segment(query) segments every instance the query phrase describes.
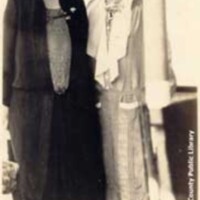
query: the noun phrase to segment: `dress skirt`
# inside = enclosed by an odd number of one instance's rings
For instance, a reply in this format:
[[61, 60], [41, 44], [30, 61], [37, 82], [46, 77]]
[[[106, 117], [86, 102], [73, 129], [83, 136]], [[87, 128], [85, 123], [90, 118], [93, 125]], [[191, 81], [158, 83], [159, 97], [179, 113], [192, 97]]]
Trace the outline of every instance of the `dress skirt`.
[[97, 111], [94, 106], [82, 105], [78, 103], [81, 99], [77, 97], [76, 93], [68, 91], [62, 95], [58, 95], [52, 92], [42, 91], [38, 92], [32, 91], [25, 91], [18, 89], [14, 89], [12, 99], [10, 110], [10, 129], [14, 154], [16, 160], [20, 166], [17, 189], [14, 195], [16, 200], [103, 200], [105, 196], [105, 179], [102, 155], [101, 138], [101, 131]]
[[78, 108], [69, 102], [67, 93], [63, 95], [54, 95], [54, 105], [53, 112], [52, 131], [50, 141], [50, 153], [48, 163], [48, 171], [47, 176], [45, 196], [44, 200], [85, 200], [102, 199], [103, 195], [102, 187], [103, 175], [100, 150], [100, 137], [97, 125], [97, 117], [94, 111], [87, 110]]

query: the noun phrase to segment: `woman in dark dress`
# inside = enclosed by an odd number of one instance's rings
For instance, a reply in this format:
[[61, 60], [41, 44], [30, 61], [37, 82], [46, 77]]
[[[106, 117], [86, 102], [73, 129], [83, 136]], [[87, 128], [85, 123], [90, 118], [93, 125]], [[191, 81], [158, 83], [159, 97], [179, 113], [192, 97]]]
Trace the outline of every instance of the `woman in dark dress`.
[[41, 0], [8, 0], [4, 18], [4, 57], [3, 80], [3, 103], [8, 109], [9, 118], [8, 123], [15, 160], [19, 163], [20, 168], [19, 172], [17, 188], [14, 194], [14, 198], [18, 200], [85, 200], [104, 199], [105, 184], [104, 169], [102, 159], [102, 154], [100, 128], [98, 117], [95, 106], [95, 92], [92, 75], [86, 54], [86, 47], [88, 30], [88, 24], [84, 5], [82, 0], [63, 0], [59, 1]]

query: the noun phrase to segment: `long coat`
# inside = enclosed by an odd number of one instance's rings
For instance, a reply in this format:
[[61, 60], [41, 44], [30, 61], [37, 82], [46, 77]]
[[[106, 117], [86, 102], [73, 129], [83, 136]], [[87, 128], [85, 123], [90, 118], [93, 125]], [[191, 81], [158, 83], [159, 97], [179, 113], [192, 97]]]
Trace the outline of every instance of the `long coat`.
[[[8, 2], [4, 17], [4, 50], [3, 83], [3, 102], [5, 105], [9, 105], [12, 91], [12, 87], [24, 89], [52, 89], [52, 84], [50, 75], [46, 36], [46, 17], [44, 4], [42, 0], [32, 0], [28, 1], [22, 0], [8, 0]], [[84, 55], [87, 42], [88, 28], [88, 22], [86, 16], [85, 6], [81, 0], [71, 0], [67, 1], [61, 0], [62, 9], [68, 13], [71, 18], [68, 22], [71, 37], [73, 50], [72, 55], [72, 63], [73, 67], [71, 71], [71, 82], [75, 79], [82, 80], [84, 76], [88, 76], [88, 70], [81, 64], [85, 62], [85, 55]], [[71, 8], [76, 8], [76, 12], [71, 12]]]
[[[42, 0], [8, 0], [4, 18], [4, 51], [3, 74], [3, 104], [9, 107], [9, 126], [14, 154], [16, 160], [20, 166], [20, 170], [18, 180], [18, 187], [16, 191], [16, 195], [17, 200], [42, 200], [43, 196], [47, 172], [47, 164], [49, 156], [50, 141], [54, 108], [54, 97], [52, 83], [50, 74], [46, 35], [46, 14], [44, 4]], [[88, 58], [85, 53], [86, 49], [88, 29], [88, 25], [85, 8], [82, 0], [60, 0], [61, 8], [68, 13], [71, 18], [67, 21], [72, 42], [72, 59], [70, 75], [70, 84], [67, 93], [67, 105], [69, 113], [69, 132], [74, 141], [69, 145], [74, 149], [79, 149], [77, 153], [77, 165], [72, 173], [79, 173], [79, 180], [71, 180], [78, 183], [71, 193], [80, 192], [75, 199], [102, 199], [104, 188], [104, 176], [103, 163], [101, 157], [101, 145], [100, 126], [98, 122], [98, 115], [95, 108], [95, 92], [92, 75], [89, 64]], [[75, 8], [75, 12], [71, 12], [71, 8]]]

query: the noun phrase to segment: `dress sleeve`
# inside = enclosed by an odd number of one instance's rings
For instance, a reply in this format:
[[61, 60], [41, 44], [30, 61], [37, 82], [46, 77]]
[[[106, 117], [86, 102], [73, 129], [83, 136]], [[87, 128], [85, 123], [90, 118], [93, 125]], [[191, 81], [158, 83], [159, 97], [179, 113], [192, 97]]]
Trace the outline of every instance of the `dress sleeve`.
[[10, 104], [11, 95], [12, 91], [12, 83], [14, 78], [15, 64], [15, 53], [16, 39], [17, 21], [16, 23], [17, 17], [17, 12], [16, 7], [15, 0], [8, 0], [4, 14], [4, 18], [3, 35], [3, 103], [5, 106], [9, 106]]

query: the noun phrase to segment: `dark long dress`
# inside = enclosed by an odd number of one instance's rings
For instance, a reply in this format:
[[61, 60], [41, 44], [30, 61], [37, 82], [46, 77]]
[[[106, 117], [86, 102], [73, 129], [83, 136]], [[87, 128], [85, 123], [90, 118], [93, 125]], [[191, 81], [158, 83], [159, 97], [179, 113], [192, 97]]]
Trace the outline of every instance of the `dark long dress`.
[[[20, 197], [16, 198], [18, 200], [36, 200], [40, 199], [45, 200], [70, 200], [76, 199], [80, 200], [99, 199], [104, 199], [105, 192], [104, 189], [105, 183], [102, 159], [100, 130], [97, 113], [94, 107], [82, 107], [78, 105], [73, 96], [73, 92], [69, 89], [64, 95], [57, 95], [50, 92], [29, 92], [18, 90], [13, 91], [12, 103], [10, 109], [10, 128], [12, 136], [12, 143], [14, 147], [15, 158], [20, 163], [20, 170], [18, 182], [18, 188], [17, 192]], [[41, 183], [43, 176], [46, 177]], [[41, 126], [35, 126], [39, 124]]]
[[70, 95], [66, 93], [62, 96], [54, 95], [54, 101], [53, 118], [52, 129], [50, 153], [48, 164], [48, 172], [46, 186], [46, 190], [44, 194], [44, 199], [53, 200], [61, 199], [59, 200], [76, 199], [80, 200], [95, 199], [103, 199], [104, 192], [103, 191], [103, 177], [102, 164], [99, 158], [101, 157], [99, 146], [99, 128], [96, 121], [97, 117], [95, 111], [91, 109], [83, 109], [79, 108], [72, 102], [70, 102]]
[[79, 26], [76, 17], [80, 20], [78, 13], [74, 18], [75, 22], [69, 22], [70, 32], [72, 39], [72, 60], [69, 86], [65, 93], [61, 95], [57, 95], [52, 88], [45, 89], [36, 88], [30, 89], [13, 87], [9, 110], [9, 127], [11, 135], [12, 145], [15, 159], [20, 165], [17, 188], [13, 196], [17, 200], [91, 200], [95, 199], [100, 200], [104, 200], [105, 190], [105, 181], [101, 142], [101, 131], [98, 114], [95, 105], [96, 94], [87, 56], [85, 54], [85, 50], [81, 42], [81, 37], [85, 37], [81, 33], [82, 29], [80, 29], [80, 35], [74, 32], [75, 30], [79, 33]]

